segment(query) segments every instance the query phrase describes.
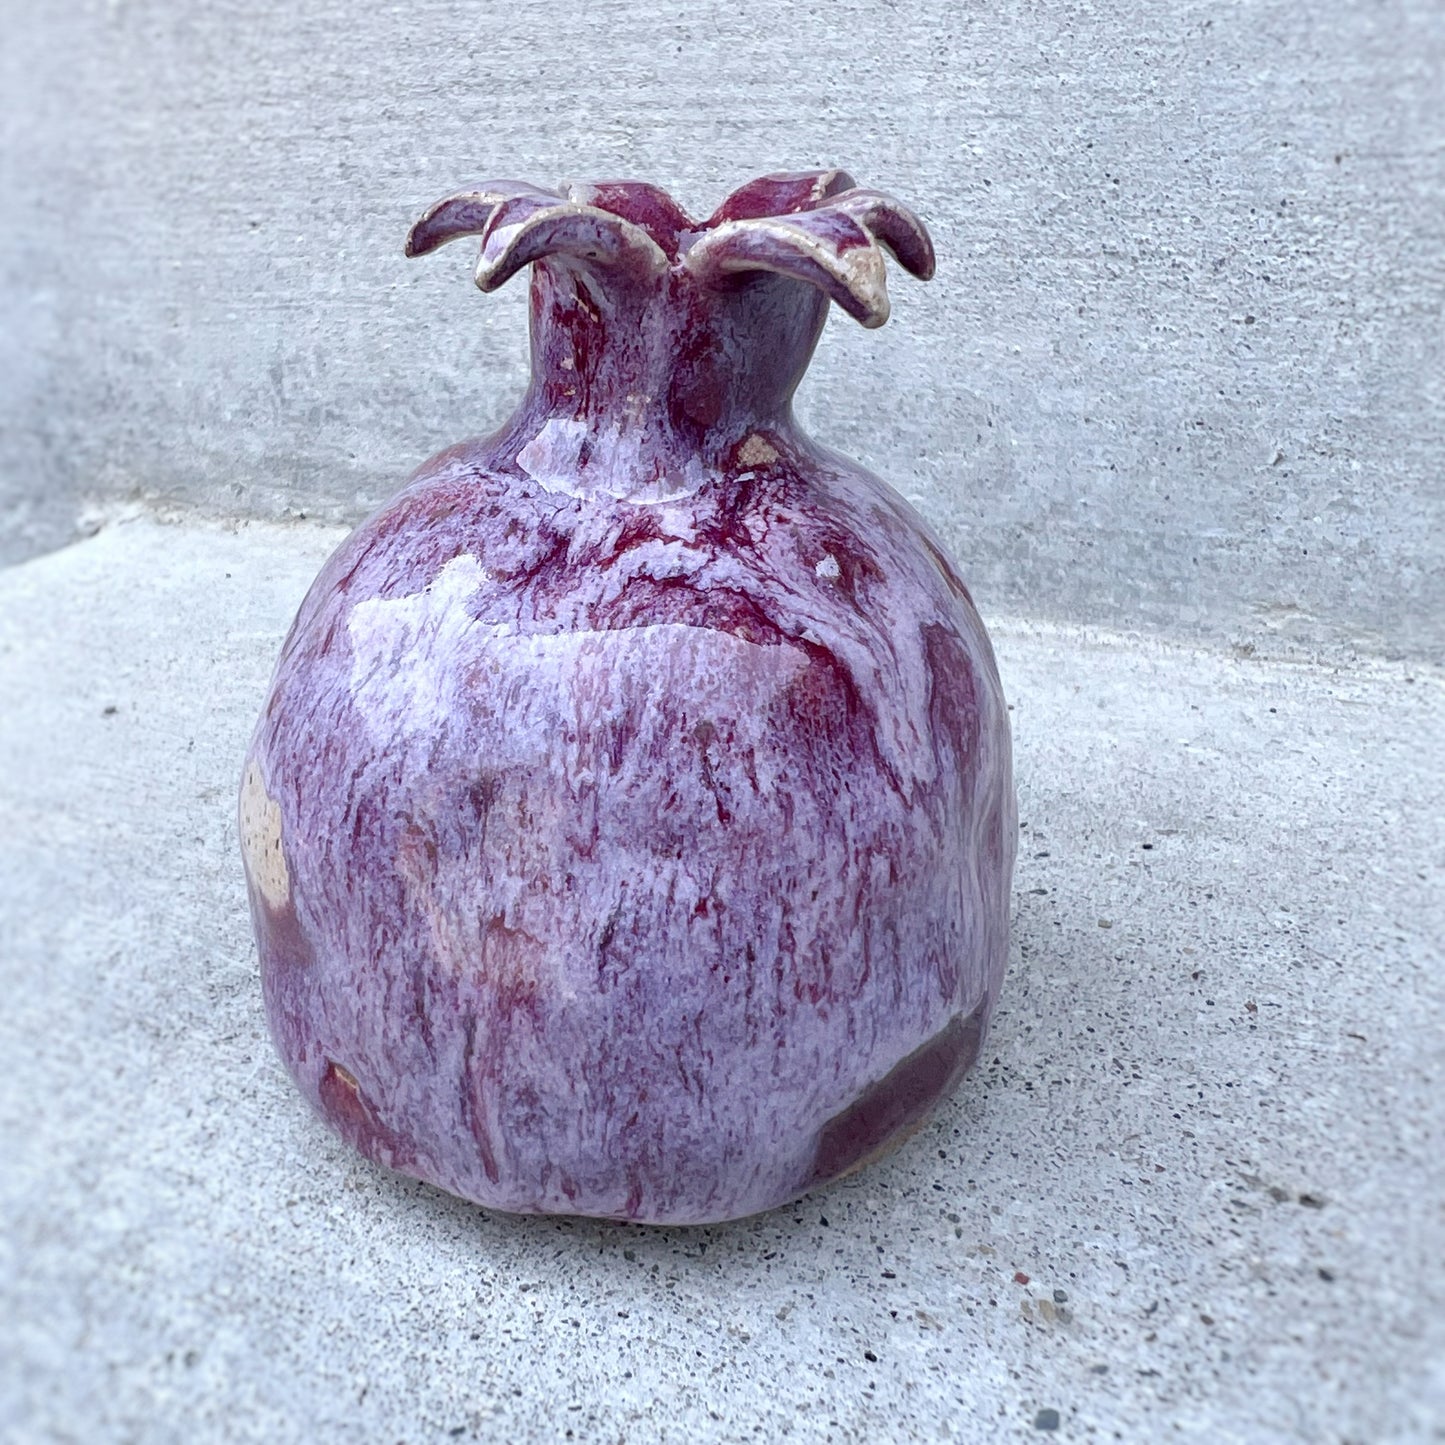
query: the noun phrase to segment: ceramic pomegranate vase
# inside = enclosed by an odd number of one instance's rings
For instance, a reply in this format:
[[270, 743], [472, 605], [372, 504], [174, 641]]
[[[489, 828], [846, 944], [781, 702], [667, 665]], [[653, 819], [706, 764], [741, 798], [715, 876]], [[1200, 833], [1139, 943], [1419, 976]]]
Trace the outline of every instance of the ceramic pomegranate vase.
[[932, 274], [932, 246], [920, 221], [891, 199], [834, 171], [766, 176], [741, 187], [701, 224], [649, 184], [487, 185], [437, 203], [411, 231], [408, 255], [480, 234], [479, 287], [490, 291], [530, 264], [533, 378], [518, 411], [496, 435], [443, 450], [337, 550], [314, 583], [286, 640], [244, 768], [239, 820], [270, 1029], [298, 1088], [334, 1128], [369, 1158], [491, 1208], [673, 1223], [720, 1221], [775, 1207], [858, 1166], [916, 1126], [975, 1060], [1002, 979], [1016, 827], [1006, 712], [988, 638], [955, 568], [924, 523], [887, 485], [801, 434], [789, 405], [833, 301], [868, 327], [887, 318], [882, 246], [917, 277]]

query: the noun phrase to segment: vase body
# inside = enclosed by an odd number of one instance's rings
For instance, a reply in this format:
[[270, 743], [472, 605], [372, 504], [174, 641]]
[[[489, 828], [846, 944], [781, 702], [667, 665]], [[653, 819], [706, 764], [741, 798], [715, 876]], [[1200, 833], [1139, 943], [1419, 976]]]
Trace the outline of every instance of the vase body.
[[827, 297], [781, 274], [747, 275], [698, 298], [675, 255], [638, 280], [625, 271], [597, 285], [592, 257], [537, 260], [532, 283], [534, 384], [502, 433], [444, 451], [342, 545], [317, 578], [288, 636], [244, 769], [241, 828], [270, 1031], [300, 1091], [345, 1138], [374, 1160], [492, 1208], [671, 1223], [730, 1219], [779, 1205], [863, 1162], [922, 1120], [976, 1058], [1004, 971], [1015, 824], [1007, 716], [989, 642], [964, 585], [929, 529], [890, 487], [800, 434], [787, 403], [821, 325]]

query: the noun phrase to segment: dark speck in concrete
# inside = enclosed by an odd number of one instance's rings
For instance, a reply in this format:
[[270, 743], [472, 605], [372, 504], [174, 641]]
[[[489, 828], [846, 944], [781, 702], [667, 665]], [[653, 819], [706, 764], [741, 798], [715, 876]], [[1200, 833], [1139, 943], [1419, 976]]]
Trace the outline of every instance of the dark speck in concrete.
[[1035, 1429], [1053, 1431], [1058, 1429], [1060, 1424], [1060, 1415], [1058, 1409], [1044, 1408], [1037, 1412], [1034, 1422]]

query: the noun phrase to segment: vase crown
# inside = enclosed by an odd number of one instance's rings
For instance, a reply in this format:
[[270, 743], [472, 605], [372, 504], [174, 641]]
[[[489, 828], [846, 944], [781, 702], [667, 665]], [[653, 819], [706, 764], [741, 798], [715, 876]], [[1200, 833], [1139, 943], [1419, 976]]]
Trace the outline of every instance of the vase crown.
[[532, 383], [519, 416], [576, 455], [549, 457], [552, 471], [582, 468], [611, 439], [627, 436], [634, 469], [667, 472], [666, 452], [714, 461], [762, 428], [788, 429], [791, 398], [817, 343], [830, 299], [868, 328], [884, 324], [889, 309], [882, 247], [920, 279], [932, 275], [935, 255], [927, 231], [914, 213], [884, 194], [856, 185], [846, 173], [832, 170], [764, 175], [733, 191], [706, 221], [693, 221], [661, 188], [634, 181], [574, 182], [551, 191], [516, 181], [487, 182], [433, 204], [406, 239], [408, 256], [421, 255], [462, 236], [481, 236], [476, 285], [489, 292], [531, 264]]

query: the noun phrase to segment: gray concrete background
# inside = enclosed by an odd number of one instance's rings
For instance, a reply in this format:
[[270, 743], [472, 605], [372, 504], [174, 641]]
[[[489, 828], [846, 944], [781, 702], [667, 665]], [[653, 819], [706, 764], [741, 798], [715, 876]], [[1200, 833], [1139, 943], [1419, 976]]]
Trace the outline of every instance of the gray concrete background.
[[648, 0], [356, 6], [328, 0], [193, 5], [177, 0], [0, 0], [0, 555], [13, 560], [57, 545], [128, 497], [206, 513], [356, 520], [432, 450], [498, 422], [522, 386], [525, 346], [521, 288], [483, 299], [459, 250], [410, 265], [399, 254], [406, 224], [427, 201], [481, 174], [651, 178], [703, 213], [735, 182], [767, 169], [838, 163], [913, 203], [934, 227], [943, 262], [930, 288], [898, 279], [894, 322], [872, 336], [835, 315], [799, 407], [819, 438], [859, 456], [913, 497], [956, 548], [984, 609], [1183, 633], [1250, 647], [1326, 646], [1438, 658], [1445, 650], [1441, 460], [1445, 439], [1445, 8], [1436, 0], [1081, 5], [1059, 0], [920, 6], [888, 0], [671, 6]]
[[0, 1439], [18, 1444], [224, 1441], [648, 1445], [652, 1442], [1196, 1442], [1200, 1445], [1433, 1445], [1445, 1440], [1445, 887], [1445, 677], [1409, 662], [1306, 665], [996, 618], [993, 629], [1014, 712], [1022, 827], [1010, 971], [983, 1064], [919, 1135], [889, 1159], [790, 1208], [724, 1228], [658, 1229], [492, 1215], [365, 1163], [310, 1117], [266, 1039], [233, 823], [239, 761], [282, 631], [338, 532], [312, 526], [162, 527], [140, 520], [0, 574], [0, 870], [25, 901], [0, 913]]

